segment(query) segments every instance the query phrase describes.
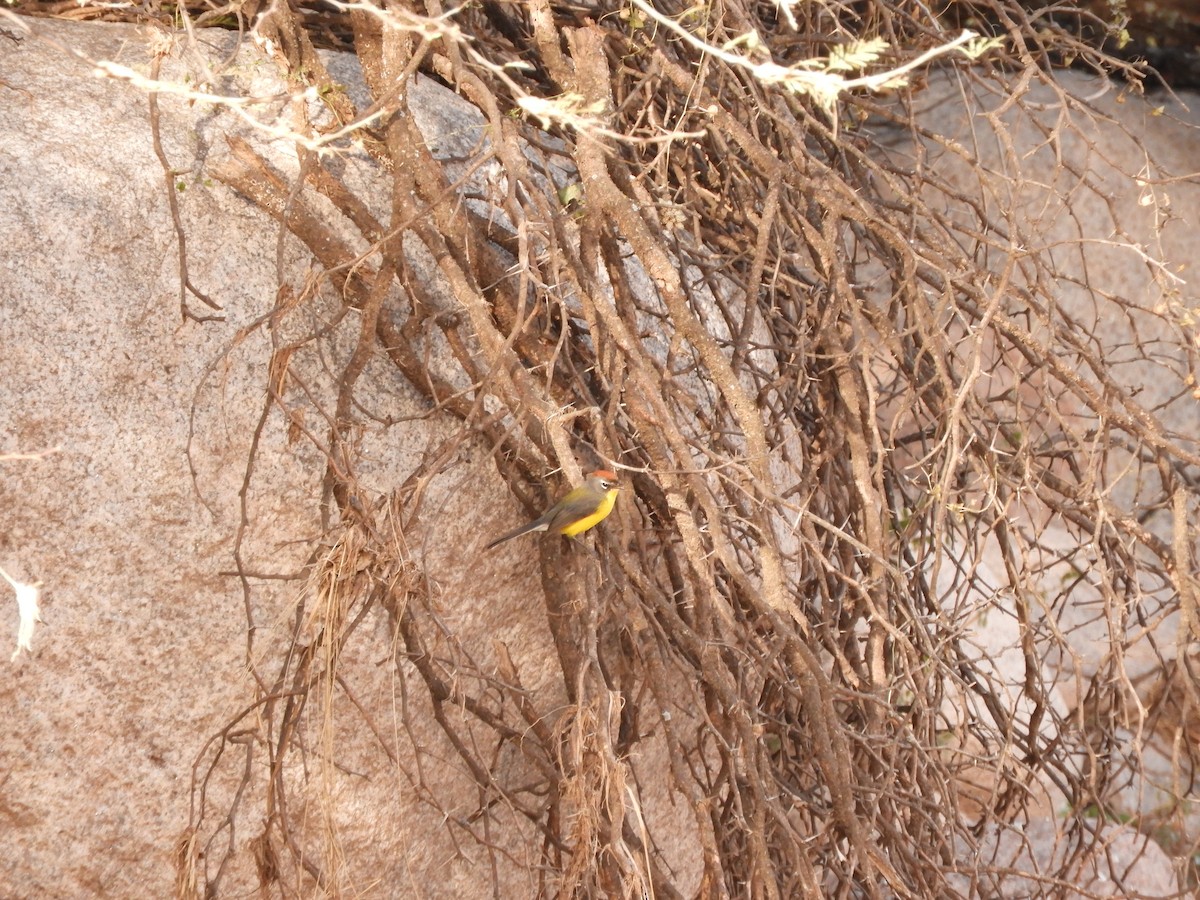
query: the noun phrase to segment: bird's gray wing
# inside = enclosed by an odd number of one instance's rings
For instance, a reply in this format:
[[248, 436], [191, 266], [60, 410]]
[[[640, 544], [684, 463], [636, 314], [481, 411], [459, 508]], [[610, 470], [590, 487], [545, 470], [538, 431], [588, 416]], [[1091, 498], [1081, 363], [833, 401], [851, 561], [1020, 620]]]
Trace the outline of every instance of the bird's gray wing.
[[598, 506], [597, 499], [589, 494], [584, 496], [575, 498], [567, 497], [555, 511], [548, 524], [548, 531], [555, 534], [561, 534], [564, 529], [583, 518], [595, 512]]

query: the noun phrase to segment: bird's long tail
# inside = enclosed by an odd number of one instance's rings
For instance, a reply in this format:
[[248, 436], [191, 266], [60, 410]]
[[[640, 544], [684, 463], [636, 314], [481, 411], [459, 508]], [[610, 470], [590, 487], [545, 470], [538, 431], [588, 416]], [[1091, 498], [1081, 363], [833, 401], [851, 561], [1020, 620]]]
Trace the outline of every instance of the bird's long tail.
[[489, 550], [498, 545], [512, 539], [534, 531], [542, 531], [546, 530], [547, 525], [539, 520], [530, 523], [515, 530], [504, 534], [496, 538], [486, 545], [484, 551]]

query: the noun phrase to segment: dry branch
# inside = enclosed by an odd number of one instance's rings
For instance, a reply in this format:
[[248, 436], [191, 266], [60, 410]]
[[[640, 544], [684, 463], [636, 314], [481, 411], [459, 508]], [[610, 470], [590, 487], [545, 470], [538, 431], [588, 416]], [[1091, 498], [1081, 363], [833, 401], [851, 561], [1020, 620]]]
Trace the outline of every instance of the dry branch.
[[[501, 860], [487, 830], [501, 810], [516, 811], [542, 836], [536, 879], [546, 896], [675, 896], [670, 866], [642, 812], [629, 758], [641, 742], [663, 741], [671, 764], [664, 776], [694, 823], [701, 896], [989, 896], [1017, 873], [1053, 893], [1104, 848], [1091, 811], [1110, 808], [1109, 753], [1136, 767], [1118, 739], [1135, 698], [1116, 650], [1070, 708], [1055, 699], [1074, 658], [1065, 611], [1086, 596], [1082, 577], [1047, 598], [1046, 573], [1062, 562], [1095, 571], [1115, 647], [1176, 613], [1178, 587], [1195, 626], [1190, 540], [1166, 541], [1141, 519], [1145, 509], [1173, 509], [1178, 530], [1196, 508], [1197, 442], [1173, 433], [1111, 372], [1110, 346], [1060, 309], [1054, 256], [1036, 251], [1037, 224], [985, 196], [996, 183], [954, 188], [923, 156], [936, 146], [975, 163], [977, 150], [924, 130], [916, 113], [926, 64], [939, 57], [959, 78], [1004, 92], [1017, 110], [1053, 60], [1069, 54], [1099, 68], [1117, 65], [1069, 30], [1001, 2], [954, 6], [1002, 35], [983, 64], [947, 52], [957, 38], [919, 4], [668, 4], [567, 8], [545, 3], [349, 8], [372, 110], [337, 109], [339, 123], [364, 122], [366, 144], [391, 177], [391, 220], [383, 226], [317, 156], [306, 155], [301, 180], [290, 184], [241, 143], [214, 175], [254, 201], [308, 247], [361, 328], [335, 374], [326, 477], [340, 517], [335, 545], [347, 558], [313, 563], [314, 594], [337, 604], [281, 664], [265, 718], [273, 779], [265, 844], [273, 873], [282, 847], [328, 891], [337, 888], [332, 837], [323, 864], [291, 834], [284, 773], [312, 692], [336, 702], [339, 654], [368, 608], [386, 609], [398, 643], [396, 679], [421, 695], [481, 800], [477, 821], [445, 820], [447, 832]], [[403, 548], [421, 529], [419, 484], [452, 466], [454, 446], [479, 439], [514, 487], [594, 454], [628, 470], [634, 487], [593, 553], [543, 545], [539, 560], [546, 621], [557, 650], [564, 710], [539, 709], [510, 656], [491, 674], [445, 634]], [[353, 433], [376, 361], [386, 360], [462, 431], [390, 498], [368, 498], [356, 480]], [[416, 71], [429, 72], [473, 102], [487, 128], [463, 173], [428, 148], [407, 98]], [[1067, 805], [1061, 877], [978, 863], [982, 843], [1014, 831], [1052, 791]], [[1181, 663], [1161, 683], [1146, 730], [1179, 735], [1194, 731], [1195, 685]], [[1021, 675], [1008, 682], [975, 643], [981, 616], [1013, 622]], [[302, 41], [279, 39], [288, 73], [334, 89]], [[832, 94], [786, 88], [788, 78], [839, 67], [858, 71]], [[366, 253], [341, 238], [308, 194], [315, 187], [360, 234]], [[1112, 498], [1116, 458], [1144, 473], [1133, 503]], [[406, 251], [411, 240], [435, 261], [440, 291], [414, 278]], [[519, 784], [495, 776], [494, 756], [514, 746], [528, 765]], [[1013, 173], [1021, 168], [999, 110], [990, 117]], [[417, 753], [410, 781], [427, 803], [439, 804]], [[1054, 148], [1081, 130], [1069, 116], [1044, 134]], [[270, 25], [280, 37], [301, 33], [277, 4]], [[434, 338], [447, 347], [452, 372], [428, 364]], [[1072, 539], [1066, 550], [1044, 540], [1050, 523]], [[1133, 308], [1095, 292], [1094, 302], [1115, 313]], [[540, 123], [506, 114], [538, 109]], [[1072, 117], [1088, 111], [1060, 93]]]

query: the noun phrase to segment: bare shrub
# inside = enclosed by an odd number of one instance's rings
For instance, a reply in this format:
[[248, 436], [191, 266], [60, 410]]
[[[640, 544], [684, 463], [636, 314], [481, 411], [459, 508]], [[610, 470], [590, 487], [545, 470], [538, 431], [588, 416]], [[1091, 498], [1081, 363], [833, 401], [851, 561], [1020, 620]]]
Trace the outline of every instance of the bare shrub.
[[[1020, 874], [1029, 893], [1091, 892], [1080, 873], [1104, 852], [1115, 783], [1140, 770], [1142, 739], [1193, 734], [1195, 683], [1183, 653], [1196, 628], [1191, 535], [1198, 454], [1194, 435], [1175, 433], [1116, 376], [1118, 362], [1163, 362], [1149, 343], [1109, 344], [1104, 322], [1150, 318], [1190, 349], [1191, 325], [1153, 247], [1144, 254], [1160, 294], [1148, 304], [1106, 291], [1043, 244], [1022, 177], [1024, 158], [1004, 117], [1039, 87], [1057, 97], [1060, 119], [1035, 118], [1048, 153], [1074, 137], [1104, 155], [1079, 124], [1094, 114], [1046, 74], [1056, 58], [1115, 66], [1063, 25], [1003, 2], [954, 7], [964, 22], [991, 23], [998, 45], [961, 44], [918, 4], [615, 4], [587, 9], [531, 3], [343, 9], [373, 102], [358, 108], [330, 77], [294, 10], [275, 4], [254, 23], [292, 77], [312, 85], [334, 115], [302, 136], [303, 185], [285, 181], [244, 144], [213, 174], [257, 203], [310, 248], [323, 271], [308, 285], [281, 284], [279, 310], [262, 325], [274, 334], [273, 403], [300, 390], [291, 360], [324, 337], [286, 329], [319, 302], [324, 320], [359, 322], [354, 346], [329, 348], [331, 387], [303, 418], [287, 403], [296, 434], [322, 450], [330, 511], [326, 544], [315, 549], [292, 644], [256, 662], [258, 736], [271, 752], [267, 785], [249, 767], [225, 809], [204, 802], [206, 785], [248, 734], [240, 719], [213, 740], [181, 860], [181, 894], [198, 890], [196, 836], [209, 840], [205, 883], [218, 884], [223, 863], [211, 840], [255, 802], [265, 825], [254, 846], [263, 884], [289, 866], [336, 893], [337, 853], [298, 840], [287, 798], [306, 783], [295, 762], [300, 725], [333, 703], [355, 703], [338, 670], [368, 610], [386, 609], [396, 638], [395, 678], [424, 701], [480, 793], [479, 819], [448, 824], [455, 840], [496, 855], [488, 824], [500, 806], [541, 834], [530, 880], [543, 895], [678, 896], [627, 760], [642, 740], [666, 744], [669, 787], [696, 836], [701, 896], [998, 896]], [[626, 477], [621, 513], [597, 531], [596, 553], [547, 541], [539, 547], [546, 620], [556, 646], [566, 713], [539, 706], [511, 660], [486, 668], [441, 628], [427, 584], [406, 549], [421, 529], [424, 492], [469, 441], [488, 446], [513, 489], [602, 460]], [[370, 422], [370, 395], [397, 372], [458, 426], [390, 496], [373, 496], [359, 482], [355, 432]], [[934, 62], [953, 72], [955, 103], [991, 91], [1000, 180], [985, 179], [977, 147], [928, 128], [914, 112]], [[417, 71], [435, 76], [480, 110], [487, 135], [463, 157], [429, 149], [406, 100]], [[315, 150], [326, 133], [362, 121], [357, 136], [392, 179], [390, 220], [381, 222]], [[987, 842], [1064, 809], [1052, 868], [1002, 858]], [[1151, 641], [1162, 675], [1144, 708], [1124, 661], [1132, 643]], [[306, 192], [320, 192], [358, 230], [366, 254], [339, 238]], [[1012, 628], [1016, 670], [1002, 668], [979, 634], [1002, 621]], [[1087, 608], [1109, 648], [1086, 660], [1071, 639]], [[518, 747], [528, 780], [496, 779], [492, 753]], [[1059, 302], [1064, 283], [1082, 290], [1095, 313], [1086, 323]], [[956, 184], [933, 162], [935, 153], [956, 157], [976, 175]], [[413, 246], [435, 262], [440, 289], [413, 274]], [[411, 768], [413, 790], [437, 807], [431, 774]], [[1080, 169], [1075, 189], [1101, 201], [1105, 193]], [[1190, 765], [1178, 760], [1180, 799], [1191, 789]]]

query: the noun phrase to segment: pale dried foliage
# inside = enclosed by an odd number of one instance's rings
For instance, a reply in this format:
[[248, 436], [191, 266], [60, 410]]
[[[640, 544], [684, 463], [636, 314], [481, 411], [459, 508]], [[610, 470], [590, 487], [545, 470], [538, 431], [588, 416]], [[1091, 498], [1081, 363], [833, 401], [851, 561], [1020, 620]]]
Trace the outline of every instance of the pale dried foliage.
[[[1190, 538], [1200, 457], [1193, 435], [1173, 434], [1110, 373], [1103, 334], [1078, 327], [1055, 302], [1064, 275], [1026, 239], [1031, 222], [985, 199], [981, 186], [954, 187], [913, 155], [922, 69], [821, 96], [761, 76], [761, 66], [858, 80], [928, 54], [960, 77], [1005, 90], [1017, 106], [1057, 55], [1108, 65], [1065, 27], [1001, 2], [956, 7], [964, 22], [993, 23], [1006, 44], [975, 59], [945, 49], [958, 35], [914, 3], [670, 4], [617, 3], [584, 10], [530, 3], [347, 9], [375, 108], [357, 110], [329, 79], [296, 19], [279, 4], [256, 27], [299, 79], [308, 79], [335, 110], [337, 129], [369, 116], [364, 144], [393, 178], [391, 221], [379, 223], [318, 156], [300, 145], [307, 184], [330, 199], [374, 249], [362, 259], [245, 145], [216, 175], [270, 211], [313, 250], [332, 294], [361, 322], [356, 345], [337, 358], [335, 402], [294, 426], [324, 451], [335, 527], [312, 561], [307, 604], [274, 674], [255, 656], [262, 697], [254, 714], [270, 754], [271, 783], [262, 795], [261, 879], [300, 869], [329, 893], [339, 893], [337, 845], [302, 846], [286, 805], [301, 722], [352, 700], [338, 665], [369, 609], [385, 609], [396, 635], [395, 679], [424, 698], [481, 800], [477, 819], [446, 821], [454, 840], [486, 856], [502, 809], [541, 833], [529, 881], [545, 896], [679, 896], [626, 760], [644, 739], [665, 743], [670, 769], [661, 772], [697, 839], [701, 896], [998, 896], [1009, 864], [973, 850], [1055, 804], [1064, 866], [1025, 890], [1063, 891], [1100, 846], [1115, 782], [1136, 775], [1147, 735], [1194, 747], [1194, 681], [1182, 647], [1196, 624]], [[626, 484], [619, 515], [596, 531], [596, 549], [541, 544], [542, 590], [568, 711], [537, 706], [509, 658], [485, 672], [441, 629], [427, 584], [407, 553], [430, 480], [452, 468], [465, 441], [489, 448], [514, 489], [599, 459], [622, 468]], [[356, 480], [355, 436], [383, 361], [462, 427], [389, 497], [369, 497]], [[419, 69], [436, 75], [482, 111], [490, 139], [453, 166], [430, 153], [406, 108], [406, 87]], [[1020, 678], [1006, 684], [972, 637], [986, 616], [1015, 623]], [[1161, 689], [1139, 694], [1124, 668], [1123, 649], [1160, 628]], [[1113, 647], [1084, 668], [1069, 639], [1084, 597]], [[401, 244], [422, 244], [436, 261], [449, 302], [411, 275]], [[533, 776], [519, 784], [494, 777], [489, 746], [517, 745]], [[251, 791], [221, 810], [197, 804], [196, 832], [228, 836], [228, 826]], [[464, 170], [492, 172], [488, 188], [464, 204], [456, 180]], [[1125, 315], [1126, 299], [1095, 291], [1096, 320]], [[1163, 308], [1149, 313], [1188, 332], [1161, 271]], [[419, 795], [437, 806], [425, 773], [396, 753]], [[1111, 490], [1118, 455], [1138, 488], [1120, 499]], [[297, 345], [276, 337], [277, 388]], [[1193, 789], [1188, 752], [1176, 756], [1180, 798]], [[1173, 542], [1145, 524], [1157, 510], [1172, 518]], [[206, 879], [219, 881], [221, 843], [208, 844]], [[1074, 125], [1065, 117], [1043, 136], [1051, 147]], [[243, 736], [235, 722], [216, 744], [231, 749]], [[1051, 524], [1070, 540], [1051, 547], [1042, 537]], [[327, 740], [312, 751], [336, 761], [339, 747]], [[1123, 360], [1152, 353], [1137, 344], [1120, 348]], [[282, 291], [289, 309], [317, 301]], [[974, 147], [946, 144], [970, 162]]]

